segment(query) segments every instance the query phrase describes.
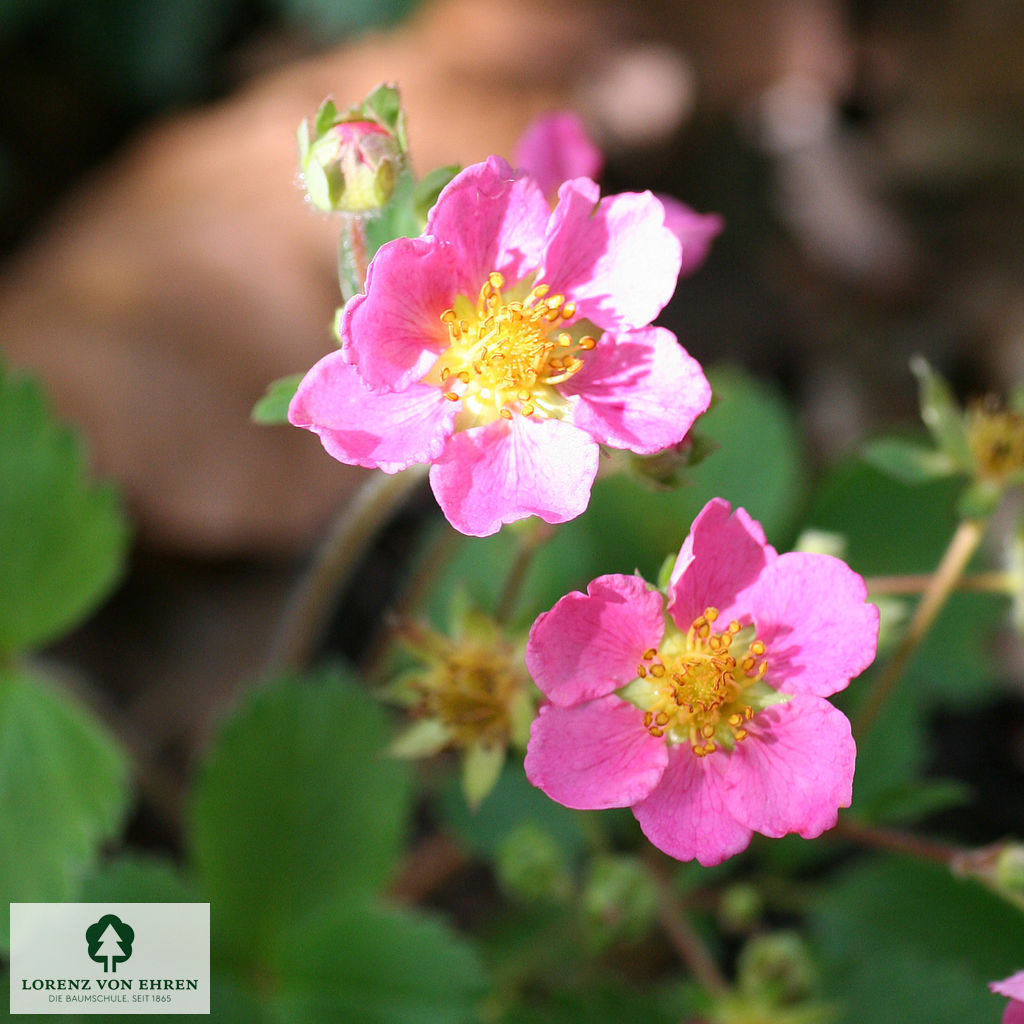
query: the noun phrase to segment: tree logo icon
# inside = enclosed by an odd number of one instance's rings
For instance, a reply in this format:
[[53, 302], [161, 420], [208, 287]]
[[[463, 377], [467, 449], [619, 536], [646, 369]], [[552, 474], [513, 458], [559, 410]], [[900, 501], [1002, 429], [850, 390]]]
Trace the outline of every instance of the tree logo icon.
[[113, 914], [107, 914], [86, 929], [85, 935], [88, 945], [88, 952], [91, 959], [104, 965], [104, 972], [116, 972], [117, 964], [128, 960], [132, 954], [132, 945], [135, 935], [133, 928]]

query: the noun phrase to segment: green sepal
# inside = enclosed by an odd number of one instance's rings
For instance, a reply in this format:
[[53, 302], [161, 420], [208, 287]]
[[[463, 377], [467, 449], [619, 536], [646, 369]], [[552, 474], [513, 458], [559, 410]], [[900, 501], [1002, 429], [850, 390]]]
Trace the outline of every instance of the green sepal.
[[318, 138], [336, 124], [339, 120], [339, 111], [332, 99], [326, 98], [321, 104], [314, 117], [312, 136]]
[[417, 182], [413, 191], [412, 200], [413, 209], [422, 230], [425, 226], [429, 212], [435, 204], [440, 193], [447, 184], [458, 174], [461, 168], [457, 165], [449, 165], [437, 168], [428, 173]]
[[263, 425], [276, 425], [288, 423], [288, 407], [304, 375], [295, 374], [277, 379], [269, 385], [265, 394], [257, 401], [252, 410], [251, 417], [253, 422]]
[[392, 756], [404, 759], [414, 759], [432, 756], [438, 753], [448, 745], [452, 738], [450, 730], [446, 725], [436, 718], [424, 718], [414, 722], [400, 732], [387, 749]]
[[470, 809], [475, 811], [483, 801], [493, 790], [499, 778], [506, 759], [506, 749], [501, 746], [487, 746], [475, 743], [465, 749], [462, 760], [461, 771], [461, 782], [464, 795]]
[[372, 91], [364, 100], [360, 106], [361, 111], [368, 120], [373, 120], [390, 131], [396, 138], [402, 151], [407, 152], [407, 142], [404, 109], [399, 91], [395, 86], [384, 83]]
[[909, 365], [919, 382], [919, 398], [922, 419], [934, 438], [941, 452], [945, 453], [955, 466], [964, 471], [970, 471], [973, 465], [964, 415], [945, 379], [921, 356], [915, 356]]

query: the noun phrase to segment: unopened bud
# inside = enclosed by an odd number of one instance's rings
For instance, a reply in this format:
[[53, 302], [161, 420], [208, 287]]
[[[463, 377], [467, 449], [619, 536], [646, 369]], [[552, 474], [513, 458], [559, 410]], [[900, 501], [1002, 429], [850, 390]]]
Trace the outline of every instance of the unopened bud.
[[396, 89], [383, 85], [360, 104], [340, 113], [329, 99], [321, 106], [311, 125], [304, 121], [299, 129], [299, 157], [304, 186], [310, 202], [320, 210], [355, 215], [370, 215], [383, 209], [390, 199], [405, 161], [404, 118]]

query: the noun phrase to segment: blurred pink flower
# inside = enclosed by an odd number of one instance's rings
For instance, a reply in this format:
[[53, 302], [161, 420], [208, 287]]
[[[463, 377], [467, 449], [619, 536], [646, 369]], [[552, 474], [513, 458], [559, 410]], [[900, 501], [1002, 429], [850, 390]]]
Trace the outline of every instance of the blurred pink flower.
[[[537, 118], [529, 125], [518, 142], [514, 154], [514, 163], [535, 178], [549, 200], [554, 200], [561, 182], [578, 177], [597, 178], [603, 168], [603, 154], [587, 133], [581, 118], [571, 111], [557, 111]], [[665, 224], [679, 240], [683, 248], [679, 276], [692, 273], [705, 261], [714, 238], [724, 229], [724, 219], [717, 213], [701, 214], [675, 198], [662, 194], [656, 194], [665, 209]]]
[[812, 839], [836, 823], [838, 808], [850, 805], [856, 751], [847, 718], [824, 699], [842, 689], [875, 658], [878, 610], [865, 602], [865, 582], [841, 561], [828, 555], [800, 553], [778, 555], [746, 512], [715, 498], [698, 515], [674, 565], [666, 600], [637, 576], [607, 575], [592, 581], [586, 593], [571, 592], [535, 621], [527, 646], [526, 665], [548, 701], [532, 725], [525, 770], [530, 781], [565, 806], [584, 809], [630, 806], [649, 840], [672, 857], [713, 865], [746, 848], [754, 831], [776, 838], [793, 831]]
[[556, 196], [560, 185], [565, 181], [579, 177], [595, 179], [600, 175], [604, 162], [603, 154], [588, 135], [580, 117], [571, 111], [557, 111], [537, 118], [526, 129], [518, 142], [513, 155], [514, 165], [534, 177], [544, 194], [552, 200]]
[[447, 520], [461, 532], [482, 537], [531, 514], [553, 524], [574, 518], [587, 507], [601, 444], [648, 455], [678, 443], [710, 402], [710, 388], [697, 362], [681, 348], [672, 332], [649, 325], [673, 293], [681, 257], [679, 240], [664, 226], [664, 207], [649, 193], [600, 197], [597, 185], [584, 177], [563, 183], [553, 212], [533, 177], [517, 174], [499, 157], [466, 168], [442, 191], [420, 238], [399, 238], [381, 247], [369, 267], [365, 292], [347, 303], [340, 322], [342, 349], [321, 359], [302, 381], [288, 411], [291, 423], [317, 432], [327, 452], [342, 462], [395, 472], [417, 462], [431, 463], [430, 484]]
[[1024, 1024], [1024, 971], [1020, 971], [1005, 980], [989, 983], [990, 990], [1007, 998], [1011, 1001], [1007, 1004], [1001, 1024]]

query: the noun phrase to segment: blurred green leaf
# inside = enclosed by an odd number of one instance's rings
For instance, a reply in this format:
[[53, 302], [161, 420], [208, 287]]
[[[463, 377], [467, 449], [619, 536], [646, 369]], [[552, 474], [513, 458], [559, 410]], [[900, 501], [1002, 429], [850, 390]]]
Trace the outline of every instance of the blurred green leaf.
[[275, 425], [287, 423], [289, 405], [304, 375], [300, 373], [277, 379], [269, 385], [264, 396], [259, 399], [253, 408], [251, 416], [253, 421], [262, 425]]
[[202, 902], [190, 881], [183, 877], [177, 867], [171, 861], [131, 853], [104, 864], [84, 880], [81, 895], [82, 902]]
[[997, 1021], [1003, 1004], [988, 992], [986, 982], [1009, 975], [1019, 968], [1024, 942], [1024, 916], [974, 882], [958, 880], [940, 866], [889, 858], [860, 865], [833, 880], [812, 904], [811, 925], [821, 950], [825, 975], [823, 990], [831, 1000], [844, 1005], [842, 1024], [963, 1024], [968, 1021]]
[[949, 809], [967, 804], [972, 796], [972, 789], [964, 783], [954, 780], [927, 780], [905, 782], [880, 789], [869, 803], [857, 802], [857, 812], [872, 821], [895, 823], [911, 823]]
[[9, 375], [0, 364], [0, 601], [0, 657], [49, 642], [79, 623], [107, 595], [121, 573], [128, 540], [127, 524], [112, 489], [93, 485], [85, 473], [81, 449], [75, 435], [53, 422], [37, 384], [29, 378]]
[[277, 976], [276, 1019], [282, 1022], [349, 1021], [361, 1024], [466, 1024], [475, 1018], [474, 1007], [484, 988], [484, 974], [475, 950], [441, 922], [423, 915], [356, 902], [326, 906], [282, 933], [274, 960]]
[[864, 457], [869, 464], [895, 479], [908, 484], [920, 483], [956, 473], [958, 469], [945, 453], [899, 438], [886, 437], [874, 440], [865, 446]]
[[[102, 844], [117, 832], [128, 801], [126, 758], [103, 728], [66, 693], [55, 690], [46, 680], [0, 667], [0, 862], [0, 902], [57, 902], [75, 899], [81, 879]], [[0, 949], [7, 948], [9, 923], [7, 914], [0, 914]]]
[[[957, 526], [956, 503], [963, 481], [950, 478], [910, 487], [895, 481], [863, 462], [855, 460], [837, 467], [824, 477], [813, 498], [805, 520], [810, 526], [839, 532], [847, 537], [847, 562], [863, 575], [920, 574], [934, 571]], [[954, 593], [909, 665], [905, 684], [925, 703], [943, 699], [963, 705], [985, 698], [998, 685], [1000, 673], [992, 640], [996, 630], [1009, 614], [1008, 601], [995, 593]]]
[[276, 5], [292, 28], [308, 32], [316, 38], [326, 41], [335, 40], [346, 35], [376, 27], [394, 24], [416, 7], [416, 0], [276, 0]]
[[487, 799], [476, 811], [468, 810], [458, 779], [453, 779], [442, 794], [440, 809], [448, 826], [473, 850], [488, 856], [495, 856], [502, 845], [521, 825], [528, 824], [540, 829], [552, 837], [571, 859], [582, 851], [585, 841], [580, 812], [572, 811], [554, 802], [527, 781], [520, 760], [512, 757]]
[[381, 213], [366, 220], [365, 224], [367, 257], [371, 259], [381, 245], [398, 237], [416, 237], [422, 232], [422, 226], [413, 206], [414, 180], [411, 174], [406, 170], [398, 179], [391, 197]]
[[425, 226], [428, 214], [443, 189], [454, 177], [459, 172], [460, 167], [456, 165], [450, 165], [437, 168], [428, 173], [416, 183], [413, 193], [412, 200], [413, 208], [421, 227]]
[[392, 873], [403, 836], [409, 799], [407, 765], [382, 754], [388, 740], [380, 707], [339, 672], [324, 672], [314, 677], [286, 680], [252, 693], [224, 725], [201, 772], [191, 815], [195, 864], [210, 901], [219, 949], [239, 956], [242, 961], [265, 960], [281, 931], [302, 915], [324, 903], [378, 889]]

